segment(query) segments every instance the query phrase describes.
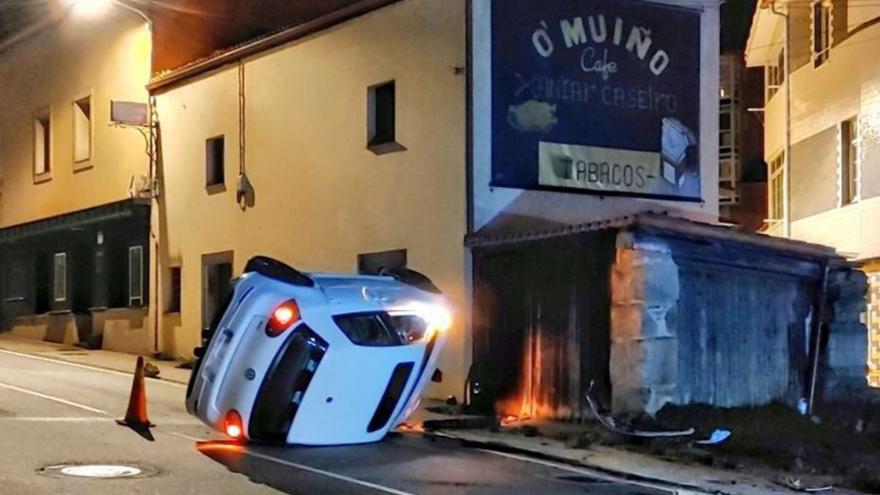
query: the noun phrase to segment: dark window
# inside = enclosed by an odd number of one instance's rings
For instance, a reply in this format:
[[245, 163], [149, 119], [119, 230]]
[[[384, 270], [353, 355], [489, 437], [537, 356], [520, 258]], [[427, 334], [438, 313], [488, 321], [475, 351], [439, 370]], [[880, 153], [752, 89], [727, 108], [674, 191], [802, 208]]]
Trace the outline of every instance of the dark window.
[[348, 338], [356, 345], [375, 347], [386, 347], [403, 345], [407, 343], [405, 336], [398, 333], [387, 314], [381, 313], [365, 313], [361, 314], [340, 315], [334, 317], [334, 321]]
[[375, 146], [395, 142], [396, 108], [395, 81], [379, 85], [369, 88], [368, 103], [369, 107], [368, 112], [369, 117], [368, 130], [368, 146]]
[[225, 163], [224, 157], [225, 139], [223, 135], [206, 140], [206, 186], [220, 186], [224, 185], [225, 179], [224, 171]]
[[23, 300], [26, 293], [26, 271], [25, 266], [19, 263], [9, 262], [6, 266], [4, 272], [4, 287], [3, 298], [7, 300]]
[[821, 0], [813, 4], [812, 12], [813, 20], [813, 53], [814, 67], [819, 67], [829, 58], [831, 45], [831, 18], [830, 7]]
[[372, 347], [387, 347], [403, 345], [420, 339], [427, 333], [428, 324], [422, 317], [412, 314], [406, 314], [390, 315], [384, 312], [376, 312], [374, 313], [360, 313], [334, 316], [334, 321], [348, 338], [356, 345]]
[[171, 267], [169, 273], [169, 294], [168, 303], [166, 311], [169, 313], [176, 313], [180, 312], [181, 304], [181, 266]]
[[840, 141], [841, 157], [840, 166], [841, 182], [841, 204], [844, 205], [854, 202], [857, 198], [858, 194], [857, 188], [858, 174], [859, 140], [858, 131], [858, 120], [855, 118], [850, 120], [842, 122], [840, 130]]
[[358, 254], [358, 272], [362, 274], [371, 275], [376, 275], [385, 270], [389, 270], [406, 268], [407, 264], [407, 251], [404, 249], [392, 250], [379, 252]]

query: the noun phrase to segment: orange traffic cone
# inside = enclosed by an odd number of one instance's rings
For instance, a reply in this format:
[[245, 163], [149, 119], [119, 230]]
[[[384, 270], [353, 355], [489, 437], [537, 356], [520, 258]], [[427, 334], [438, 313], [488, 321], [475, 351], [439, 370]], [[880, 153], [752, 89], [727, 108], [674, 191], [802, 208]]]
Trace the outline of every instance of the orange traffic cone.
[[125, 416], [123, 420], [117, 420], [118, 424], [136, 429], [144, 429], [156, 426], [149, 421], [147, 414], [147, 403], [144, 380], [144, 359], [140, 355], [137, 359], [136, 369], [133, 380], [128, 407]]

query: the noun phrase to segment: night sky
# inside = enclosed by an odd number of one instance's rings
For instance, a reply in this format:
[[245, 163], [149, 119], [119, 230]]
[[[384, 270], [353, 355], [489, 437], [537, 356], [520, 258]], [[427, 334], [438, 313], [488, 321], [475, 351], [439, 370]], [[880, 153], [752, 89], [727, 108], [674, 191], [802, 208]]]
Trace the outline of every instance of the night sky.
[[721, 11], [722, 17], [721, 48], [722, 52], [731, 51], [740, 51], [744, 49], [749, 33], [751, 23], [757, 0], [727, 0], [722, 6]]

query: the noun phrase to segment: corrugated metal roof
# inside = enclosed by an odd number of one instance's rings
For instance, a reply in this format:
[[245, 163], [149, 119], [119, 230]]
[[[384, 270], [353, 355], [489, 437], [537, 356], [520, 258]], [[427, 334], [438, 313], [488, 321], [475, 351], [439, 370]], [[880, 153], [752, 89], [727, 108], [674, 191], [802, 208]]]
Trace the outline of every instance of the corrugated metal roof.
[[727, 226], [703, 223], [681, 218], [653, 213], [641, 213], [576, 225], [553, 226], [545, 230], [532, 230], [520, 232], [496, 233], [477, 232], [466, 237], [465, 243], [468, 247], [475, 248], [514, 244], [562, 236], [613, 229], [645, 230], [679, 237], [717, 240], [748, 245], [754, 248], [772, 250], [803, 258], [828, 260], [835, 259], [844, 260], [832, 247], [761, 234], [746, 233]]
[[77, 227], [81, 227], [99, 222], [149, 215], [149, 204], [140, 200], [130, 199], [55, 216], [30, 222], [15, 225], [0, 229], [0, 244], [14, 242], [29, 237], [57, 232]]

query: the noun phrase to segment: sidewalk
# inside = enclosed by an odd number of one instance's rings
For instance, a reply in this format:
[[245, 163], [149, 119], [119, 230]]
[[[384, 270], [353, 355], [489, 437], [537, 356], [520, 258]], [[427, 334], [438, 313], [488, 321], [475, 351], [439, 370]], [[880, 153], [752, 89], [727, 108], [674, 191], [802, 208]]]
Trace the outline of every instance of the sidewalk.
[[[9, 352], [29, 355], [126, 373], [133, 373], [137, 356], [130, 354], [104, 350], [94, 350], [14, 336], [5, 332], [0, 334], [0, 350]], [[184, 384], [188, 382], [190, 370], [176, 368], [183, 363], [179, 361], [153, 359], [145, 355], [145, 361], [158, 367], [160, 372], [157, 378], [166, 381]]]
[[[425, 435], [456, 439], [468, 446], [517, 454], [582, 467], [627, 479], [664, 484], [676, 489], [678, 493], [706, 493], [730, 495], [792, 494], [803, 493], [789, 489], [776, 482], [781, 481], [780, 472], [733, 469], [724, 469], [697, 464], [668, 461], [657, 456], [601, 445], [593, 445], [583, 448], [574, 448], [562, 440], [544, 436], [523, 435], [522, 428], [530, 428], [527, 423], [517, 423], [499, 428], [490, 428], [474, 426], [478, 419], [471, 416], [454, 416], [420, 411], [418, 416], [425, 421]], [[846, 494], [858, 494], [856, 492], [834, 486], [833, 490], [821, 493]], [[441, 404], [435, 401], [426, 401], [422, 409]], [[452, 426], [457, 418], [461, 419], [461, 427]]]

